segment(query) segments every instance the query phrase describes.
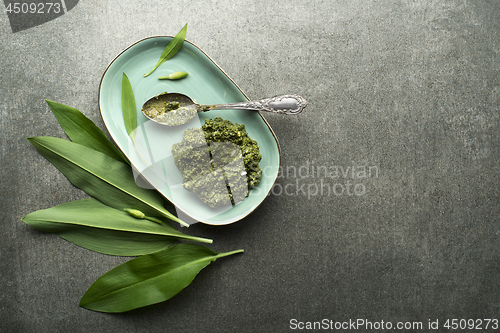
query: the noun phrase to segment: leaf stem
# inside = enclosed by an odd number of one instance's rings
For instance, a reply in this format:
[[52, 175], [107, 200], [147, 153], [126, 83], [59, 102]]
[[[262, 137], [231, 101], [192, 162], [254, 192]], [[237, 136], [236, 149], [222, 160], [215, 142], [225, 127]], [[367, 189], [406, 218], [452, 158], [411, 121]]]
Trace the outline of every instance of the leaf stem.
[[159, 220], [155, 218], [149, 217], [145, 216], [147, 217], [144, 217], [144, 219], [154, 222], [158, 224], [162, 224], [163, 223]]
[[240, 250], [236, 250], [228, 252], [222, 253], [218, 253], [216, 256], [216, 258], [220, 258], [223, 257], [228, 256], [239, 253], [243, 253], [245, 251], [242, 249], [238, 249]]
[[150, 75], [156, 68], [156, 67], [152, 69], [149, 73], [145, 74], [144, 73], [144, 77], [146, 77]]
[[211, 239], [204, 238], [192, 236], [184, 236], [182, 239], [194, 241], [204, 243], [212, 244], [213, 242], [213, 240]]
[[188, 226], [190, 225], [180, 219], [171, 214], [168, 215], [162, 212], [162, 214], [169, 218], [170, 219], [181, 224], [182, 225], [186, 227], [190, 227]]

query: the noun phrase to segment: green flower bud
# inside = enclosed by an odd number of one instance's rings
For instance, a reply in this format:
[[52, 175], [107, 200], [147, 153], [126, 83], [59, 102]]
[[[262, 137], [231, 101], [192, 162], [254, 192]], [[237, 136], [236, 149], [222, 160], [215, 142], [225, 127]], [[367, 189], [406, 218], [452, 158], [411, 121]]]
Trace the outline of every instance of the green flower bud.
[[135, 218], [140, 219], [144, 219], [146, 217], [144, 213], [138, 210], [134, 209], [124, 209], [127, 213]]
[[185, 72], [179, 71], [177, 72], [172, 73], [167, 76], [159, 77], [160, 81], [161, 79], [176, 80], [184, 78], [190, 74]]

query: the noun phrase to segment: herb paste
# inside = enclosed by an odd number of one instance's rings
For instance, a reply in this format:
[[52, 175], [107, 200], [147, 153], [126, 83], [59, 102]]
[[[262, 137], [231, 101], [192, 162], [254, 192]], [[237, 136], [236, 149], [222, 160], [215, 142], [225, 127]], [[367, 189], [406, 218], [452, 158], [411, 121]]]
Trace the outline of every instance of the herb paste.
[[166, 94], [161, 94], [149, 100], [143, 106], [142, 110], [145, 115], [157, 122], [171, 126], [181, 125], [187, 122], [196, 116], [197, 112], [195, 105], [191, 107], [182, 107], [180, 101], [168, 101]]
[[210, 207], [215, 208], [239, 203], [249, 194], [249, 190], [259, 184], [262, 175], [262, 171], [259, 166], [261, 156], [257, 142], [249, 137], [244, 125], [230, 122], [217, 116], [214, 120], [207, 119], [201, 129], [197, 128], [191, 128], [184, 131], [182, 142], [173, 145], [172, 152], [177, 168], [181, 171], [183, 178], [183, 185], [186, 189], [195, 193], [199, 199]]

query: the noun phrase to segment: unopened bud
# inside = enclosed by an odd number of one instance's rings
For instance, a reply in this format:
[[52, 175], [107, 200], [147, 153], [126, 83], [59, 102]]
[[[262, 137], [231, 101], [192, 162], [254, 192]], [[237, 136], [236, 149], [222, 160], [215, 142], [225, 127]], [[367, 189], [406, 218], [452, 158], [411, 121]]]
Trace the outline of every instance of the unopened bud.
[[190, 74], [185, 72], [179, 71], [177, 72], [172, 73], [167, 76], [159, 77], [159, 79], [177, 80], [180, 79], [184, 78]]
[[146, 217], [144, 213], [138, 210], [134, 209], [124, 209], [127, 213], [135, 218], [140, 219], [144, 219]]

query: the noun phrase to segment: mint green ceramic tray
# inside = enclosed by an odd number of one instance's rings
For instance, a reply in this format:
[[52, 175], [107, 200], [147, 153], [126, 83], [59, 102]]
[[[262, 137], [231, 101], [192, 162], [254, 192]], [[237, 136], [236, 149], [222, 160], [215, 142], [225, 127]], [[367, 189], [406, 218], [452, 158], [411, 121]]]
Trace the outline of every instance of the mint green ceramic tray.
[[[208, 224], [220, 225], [232, 223], [245, 217], [258, 207], [268, 195], [277, 178], [280, 164], [280, 153], [277, 138], [269, 125], [260, 113], [253, 111], [229, 110], [204, 112], [185, 125], [173, 127], [162, 126], [147, 119], [140, 110], [143, 103], [151, 97], [163, 92], [176, 92], [183, 93], [203, 104], [230, 103], [250, 100], [241, 90], [209, 56], [189, 41], [185, 41], [182, 49], [172, 58], [159, 67], [149, 77], [144, 77], [155, 65], [165, 47], [172, 38], [168, 35], [143, 39], [130, 46], [115, 58], [107, 68], [102, 78], [99, 91], [99, 104], [102, 117], [110, 135], [138, 172], [136, 179], [141, 186], [154, 188], [176, 206], [179, 217], [189, 223], [199, 221]], [[171, 153], [171, 145], [181, 141], [183, 130], [192, 127], [201, 127], [206, 118], [212, 118], [220, 116], [233, 122], [244, 124], [250, 136], [258, 142], [262, 156], [260, 164], [263, 174], [260, 184], [250, 191], [250, 195], [240, 203], [233, 207], [225, 207], [215, 210], [205, 205], [194, 194], [182, 188], [182, 177], [175, 165]], [[123, 119], [121, 105], [121, 86], [123, 71], [127, 75], [133, 88], [136, 102], [138, 127], [136, 133], [137, 146], [133, 143], [127, 133]], [[184, 71], [190, 73], [188, 77], [179, 81], [158, 80], [158, 76], [164, 76], [176, 71]]]

